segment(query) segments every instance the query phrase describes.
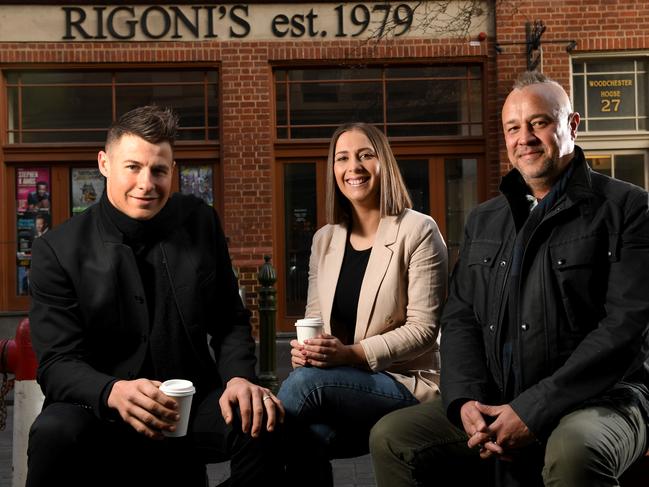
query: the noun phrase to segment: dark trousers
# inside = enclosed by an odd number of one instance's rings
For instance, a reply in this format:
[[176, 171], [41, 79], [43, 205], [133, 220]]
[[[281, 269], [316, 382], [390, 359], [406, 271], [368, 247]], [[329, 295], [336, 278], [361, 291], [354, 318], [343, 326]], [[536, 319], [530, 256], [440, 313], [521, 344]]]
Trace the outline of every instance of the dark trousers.
[[206, 486], [205, 464], [231, 460], [230, 486], [244, 486], [261, 485], [281, 478], [281, 465], [276, 458], [280, 449], [275, 446], [275, 434], [264, 433], [256, 439], [242, 433], [239, 418], [229, 427], [223, 420], [218, 402], [223, 390], [217, 390], [210, 394], [192, 408], [189, 430], [187, 437], [151, 440], [138, 433], [120, 419], [113, 421], [100, 420], [88, 409], [68, 403], [54, 403], [46, 407], [32, 425], [29, 438], [27, 487], [36, 487], [57, 485], [76, 486], [169, 486]]
[[643, 455], [647, 448], [647, 429], [640, 407], [634, 403], [587, 407], [565, 415], [553, 431], [545, 446], [535, 445], [512, 451], [513, 461], [480, 460], [478, 449], [468, 449], [468, 435], [448, 421], [440, 397], [434, 401], [395, 411], [382, 418], [373, 428], [370, 438], [370, 448], [378, 487], [435, 486], [458, 486], [559, 487], [608, 487], [619, 486], [618, 479], [627, 468]]

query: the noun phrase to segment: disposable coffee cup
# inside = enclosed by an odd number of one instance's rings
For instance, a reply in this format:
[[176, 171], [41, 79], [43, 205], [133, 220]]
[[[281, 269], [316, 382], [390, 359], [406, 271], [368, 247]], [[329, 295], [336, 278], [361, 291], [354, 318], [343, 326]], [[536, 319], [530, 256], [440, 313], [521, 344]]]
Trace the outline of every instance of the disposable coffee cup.
[[181, 437], [186, 435], [187, 431], [190, 414], [192, 399], [195, 392], [195, 388], [190, 380], [174, 379], [165, 381], [159, 388], [164, 394], [176, 400], [178, 404], [178, 411], [180, 418], [176, 425], [175, 431], [162, 430], [164, 435], [170, 437]]
[[323, 333], [324, 328], [324, 324], [321, 318], [304, 318], [296, 321], [295, 325], [297, 333], [297, 337], [298, 343], [303, 344], [306, 339], [314, 338]]

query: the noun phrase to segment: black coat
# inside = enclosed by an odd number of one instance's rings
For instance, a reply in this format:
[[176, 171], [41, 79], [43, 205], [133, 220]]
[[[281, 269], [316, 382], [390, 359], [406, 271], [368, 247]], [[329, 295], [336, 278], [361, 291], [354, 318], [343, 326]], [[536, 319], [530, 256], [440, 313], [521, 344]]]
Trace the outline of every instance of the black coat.
[[[469, 398], [488, 404], [509, 403], [538, 439], [546, 439], [562, 416], [588, 402], [612, 394], [612, 390], [633, 395], [642, 403], [646, 401], [647, 363], [649, 352], [649, 222], [647, 192], [637, 187], [591, 171], [577, 146], [573, 172], [564, 193], [535, 230], [524, 250], [517, 315], [520, 319], [510, 327], [515, 367], [514, 374], [503, 373], [502, 355], [503, 327], [509, 318], [506, 302], [508, 273], [516, 231], [510, 206], [504, 195], [478, 206], [470, 215], [465, 228], [465, 238], [452, 279], [449, 298], [443, 313], [441, 343], [441, 392], [451, 420], [458, 423], [459, 406]], [[514, 169], [503, 181], [503, 186], [520, 175]], [[513, 391], [510, 398], [502, 391]], [[507, 383], [515, 376], [515, 384]]]
[[[30, 319], [33, 346], [39, 363], [37, 378], [46, 397], [46, 404], [59, 401], [77, 403], [93, 409], [99, 416], [103, 415], [102, 391], [114, 379], [136, 379], [146, 357], [150, 323], [144, 291], [133, 252], [112, 222], [101, 216], [99, 203], [35, 240], [33, 248], [31, 278], [32, 301]], [[215, 210], [192, 197], [176, 194], [172, 196], [179, 207], [171, 232], [159, 242], [178, 311], [196, 360], [203, 365], [204, 373], [201, 382], [216, 388], [236, 376], [254, 379], [256, 362], [248, 312], [241, 301], [223, 233]], [[208, 348], [208, 334], [214, 358]]]

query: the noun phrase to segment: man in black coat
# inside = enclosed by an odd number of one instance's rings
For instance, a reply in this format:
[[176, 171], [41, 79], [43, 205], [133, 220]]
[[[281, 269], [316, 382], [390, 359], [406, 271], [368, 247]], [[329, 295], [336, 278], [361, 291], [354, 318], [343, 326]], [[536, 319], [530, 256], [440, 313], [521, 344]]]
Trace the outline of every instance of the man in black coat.
[[[170, 110], [150, 106], [135, 109], [123, 115], [109, 130], [105, 150], [98, 153], [99, 169], [106, 178], [106, 190], [99, 203], [34, 241], [31, 274], [32, 305], [30, 315], [33, 345], [39, 362], [37, 378], [45, 394], [45, 407], [31, 428], [28, 452], [28, 486], [59, 485], [205, 485], [205, 463], [231, 459], [231, 485], [257, 485], [274, 480], [279, 472], [273, 431], [284, 415], [282, 404], [270, 391], [255, 384], [255, 357], [248, 312], [241, 303], [224, 236], [215, 211], [197, 198], [176, 193], [170, 196], [174, 167], [173, 146], [178, 120]], [[175, 430], [178, 418], [177, 403], [158, 389], [162, 381], [182, 378], [193, 382], [195, 390], [188, 436], [166, 439], [163, 433]]]
[[508, 155], [514, 169], [504, 177], [500, 189], [503, 194], [477, 207], [467, 219], [464, 241], [452, 277], [449, 296], [443, 312], [441, 340], [441, 399], [390, 415], [375, 427], [371, 441], [379, 486], [419, 485], [418, 480], [427, 479], [429, 485], [466, 485], [474, 483], [531, 487], [540, 485], [574, 487], [617, 486], [620, 475], [647, 450], [649, 327], [649, 298], [646, 291], [649, 272], [649, 220], [647, 191], [596, 173], [588, 167], [581, 149], [574, 144], [580, 115], [572, 111], [569, 98], [561, 86], [539, 73], [524, 73], [504, 103], [502, 121]]

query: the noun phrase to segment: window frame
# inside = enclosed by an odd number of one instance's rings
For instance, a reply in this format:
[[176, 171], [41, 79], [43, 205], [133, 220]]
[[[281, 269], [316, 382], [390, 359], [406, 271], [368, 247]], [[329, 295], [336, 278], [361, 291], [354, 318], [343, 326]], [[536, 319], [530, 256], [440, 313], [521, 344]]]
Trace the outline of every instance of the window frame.
[[[222, 83], [220, 63], [199, 63], [193, 64], [183, 63], [177, 65], [137, 64], [139, 65], [120, 64], [64, 66], [60, 65], [25, 66], [21, 65], [3, 65], [0, 69], [0, 75], [2, 79], [1, 87], [5, 104], [3, 112], [1, 140], [4, 147], [43, 145], [97, 145], [97, 142], [22, 142], [23, 133], [54, 132], [105, 132], [108, 127], [98, 128], [55, 128], [24, 129], [22, 115], [21, 91], [18, 92], [18, 128], [10, 129], [9, 116], [9, 99], [8, 92], [9, 88], [68, 86], [93, 87], [110, 87], [111, 93], [111, 111], [112, 121], [116, 120], [118, 99], [116, 93], [118, 87], [167, 86], [181, 86], [186, 85], [203, 86], [203, 118], [206, 124], [202, 126], [181, 127], [181, 129], [194, 131], [200, 129], [205, 133], [203, 139], [187, 140], [178, 140], [176, 144], [218, 143], [221, 138], [222, 122], [222, 100], [221, 91]], [[49, 83], [25, 84], [21, 83], [15, 84], [7, 82], [7, 73], [44, 72], [48, 71], [65, 72], [102, 72], [110, 74], [111, 83], [90, 83], [86, 84], [66, 83], [55, 84]], [[210, 81], [208, 75], [204, 76], [202, 82], [124, 82], [116, 83], [115, 76], [119, 72], [166, 72], [171, 71], [214, 71], [216, 75], [216, 81]], [[216, 126], [209, 125], [209, 108], [208, 104], [210, 89], [215, 84], [217, 88], [216, 111], [218, 117]], [[16, 134], [19, 142], [10, 142], [10, 133]], [[218, 139], [210, 139], [209, 135], [213, 131], [217, 132]]]
[[[292, 70], [345, 69], [351, 69], [355, 66], [350, 61], [333, 64], [275, 63], [271, 63], [271, 74], [272, 94], [274, 105], [273, 115], [274, 119], [273, 140], [277, 143], [298, 143], [302, 141], [320, 141], [329, 139], [320, 137], [304, 138], [291, 138], [290, 89], [290, 84], [345, 83], [361, 83], [371, 81], [381, 82], [383, 105], [382, 104], [383, 122], [373, 124], [380, 128], [391, 140], [432, 139], [460, 139], [464, 140], [469, 138], [484, 139], [488, 131], [485, 102], [487, 69], [486, 61], [481, 58], [458, 58], [453, 60], [444, 59], [428, 62], [404, 61], [400, 62], [396, 61], [384, 62], [378, 61], [362, 66], [371, 69], [381, 69], [381, 76], [377, 78], [337, 79], [298, 81], [289, 81], [288, 71]], [[445, 121], [435, 122], [387, 122], [388, 107], [386, 82], [405, 79], [416, 81], [429, 80], [451, 80], [462, 79], [467, 82], [467, 96], [466, 105], [468, 117], [467, 121], [449, 122]], [[407, 136], [392, 136], [386, 131], [389, 127], [404, 126], [445, 125], [450, 124], [468, 127], [470, 134], [472, 126], [480, 126], [482, 135], [429, 135]], [[386, 78], [386, 70], [400, 67], [423, 68], [436, 66], [458, 66], [466, 68], [466, 77], [438, 77], [426, 76], [415, 78]], [[482, 101], [482, 116], [480, 120], [474, 120], [471, 99], [470, 81], [480, 81]], [[286, 125], [277, 124], [277, 90], [281, 84], [286, 91]], [[313, 125], [299, 125], [298, 128], [312, 128], [321, 127], [335, 129], [339, 124], [326, 123]], [[470, 73], [473, 66], [480, 67], [480, 77], [473, 77]], [[285, 71], [284, 81], [277, 81], [275, 74], [279, 71]], [[287, 129], [287, 137], [278, 137], [278, 131], [279, 127]]]
[[[646, 87], [649, 87], [649, 53], [637, 52], [609, 52], [609, 53], [573, 55], [569, 64], [570, 70], [571, 99], [573, 103], [573, 108], [578, 111], [575, 105], [575, 85], [578, 77], [583, 84], [584, 113], [580, 112], [582, 133], [586, 135], [624, 134], [645, 136], [649, 134], [649, 93], [644, 92], [645, 115], [639, 115], [640, 102], [639, 98], [640, 92], [638, 88], [638, 73], [644, 73]], [[635, 104], [633, 116], [625, 117], [597, 117], [589, 116], [588, 109], [587, 82], [589, 74], [598, 75], [633, 74], [634, 78]], [[620, 71], [611, 71], [591, 72], [587, 71], [589, 62], [596, 63], [623, 61], [634, 61], [634, 72]], [[627, 120], [633, 119], [636, 129], [608, 130], [588, 130], [590, 121], [613, 121], [622, 119]], [[575, 72], [574, 67], [575, 63], [585, 63], [584, 72]], [[647, 63], [647, 70], [638, 69], [638, 61], [643, 61]], [[640, 119], [645, 119], [646, 129], [639, 129]]]
[[[17, 238], [16, 205], [16, 167], [49, 167], [51, 176], [50, 189], [52, 195], [51, 206], [51, 224], [53, 228], [70, 218], [70, 171], [72, 167], [92, 167], [96, 165], [98, 151], [103, 149], [103, 143], [89, 142], [76, 142], [7, 144], [8, 100], [3, 95], [0, 99], [0, 134], [3, 156], [0, 162], [0, 187], [5, 189], [0, 195], [0, 234], [6, 236], [0, 246], [0, 309], [9, 312], [25, 312], [29, 309], [30, 297], [18, 295], [16, 289], [17, 277], [16, 254]], [[217, 96], [218, 118], [218, 140], [175, 141], [174, 157], [178, 165], [213, 165], [214, 208], [222, 215], [224, 204], [224, 190], [222, 158], [222, 90], [218, 89]], [[120, 64], [71, 66], [68, 70], [91, 70], [108, 71], [121, 69], [135, 71], [187, 68], [197, 70], [216, 70], [218, 87], [222, 87], [222, 71], [220, 63], [179, 63], [175, 64]], [[69, 67], [58, 65], [29, 66], [8, 64], [0, 66], [0, 90], [6, 94], [5, 71], [52, 70], [65, 70]], [[179, 172], [175, 169], [172, 182], [172, 192], [179, 191]]]

